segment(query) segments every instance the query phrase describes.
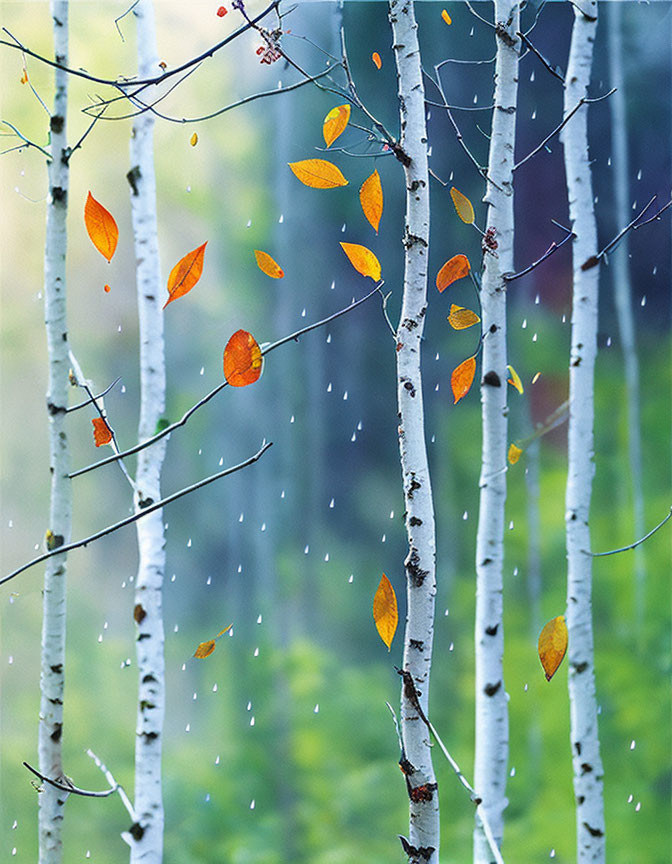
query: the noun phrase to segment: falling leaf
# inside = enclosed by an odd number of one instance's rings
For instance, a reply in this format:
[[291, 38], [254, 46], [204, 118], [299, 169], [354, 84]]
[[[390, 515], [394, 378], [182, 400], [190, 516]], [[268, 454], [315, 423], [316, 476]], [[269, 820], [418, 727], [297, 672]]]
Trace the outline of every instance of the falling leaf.
[[378, 233], [380, 221], [382, 216], [383, 208], [383, 192], [379, 174], [377, 168], [364, 182], [359, 191], [360, 201], [364, 215], [373, 228]]
[[110, 262], [116, 249], [119, 234], [117, 224], [113, 217], [89, 192], [86, 201], [84, 215], [86, 228], [90, 238], [97, 250]]
[[452, 304], [450, 314], [448, 320], [452, 327], [457, 330], [465, 329], [479, 323], [481, 319], [475, 312], [467, 308]]
[[541, 663], [545, 673], [547, 681], [550, 681], [564, 658], [568, 643], [568, 632], [564, 616], [558, 616], [547, 623], [541, 631], [538, 642], [538, 651]]
[[347, 243], [341, 242], [340, 244], [355, 269], [361, 274], [365, 276], [370, 276], [375, 282], [381, 279], [381, 266], [375, 254], [366, 247], [358, 244]]
[[288, 163], [295, 176], [305, 185], [314, 188], [324, 189], [335, 188], [347, 185], [348, 182], [336, 165], [326, 160], [318, 159], [310, 159], [297, 162]]
[[441, 15], [442, 18], [447, 25], [451, 25], [452, 24], [452, 20], [449, 14], [446, 9], [443, 9]]
[[198, 141], [198, 136], [196, 132], [194, 132], [191, 137], [190, 140], [190, 144], [193, 148], [197, 145]]
[[183, 257], [173, 268], [168, 279], [167, 290], [170, 295], [163, 308], [176, 299], [188, 293], [194, 287], [201, 277], [203, 267], [204, 253], [207, 241]]
[[389, 652], [398, 624], [398, 613], [396, 596], [393, 587], [384, 573], [375, 594], [373, 604], [373, 617], [380, 637], [387, 646]]
[[534, 384], [535, 384], [541, 375], [541, 372], [537, 372], [534, 376], [531, 383]]
[[193, 656], [196, 658], [201, 659], [207, 658], [209, 656], [214, 652], [216, 645], [215, 639], [200, 643], [197, 648]]
[[254, 250], [256, 261], [259, 268], [268, 276], [275, 279], [279, 279], [284, 277], [284, 271], [270, 255], [260, 250]]
[[466, 255], [460, 253], [445, 262], [439, 271], [436, 278], [436, 286], [439, 292], [442, 292], [452, 283], [468, 275], [470, 268], [470, 264]]
[[523, 385], [519, 375], [516, 371], [511, 365], [506, 365], [512, 377], [507, 379], [508, 383], [512, 385], [522, 396], [524, 391]]
[[111, 291], [111, 287], [109, 284], [105, 284], [104, 287], [104, 289], [105, 293], [109, 293]]
[[454, 397], [454, 404], [457, 404], [468, 392], [473, 382], [476, 366], [476, 358], [473, 356], [464, 361], [453, 370], [451, 377], [451, 385]]
[[379, 71], [380, 70], [382, 66], [382, 61], [380, 56], [378, 52], [373, 52], [372, 55], [372, 61]]
[[327, 149], [341, 135], [346, 128], [350, 118], [351, 110], [351, 106], [349, 103], [335, 107], [329, 111], [324, 120], [323, 125], [323, 134]]
[[475, 220], [474, 210], [470, 200], [454, 187], [452, 187], [450, 192], [456, 211], [460, 219], [466, 224], [473, 224]]
[[262, 359], [261, 349], [252, 335], [247, 331], [240, 329], [231, 336], [225, 348], [223, 358], [223, 366], [225, 379], [232, 386], [239, 387], [246, 386], [255, 382], [259, 379], [262, 369]]
[[110, 443], [112, 439], [112, 434], [110, 429], [106, 422], [103, 418], [98, 417], [91, 420], [94, 427], [94, 438], [95, 446], [98, 447]]
[[516, 464], [523, 452], [523, 449], [519, 447], [512, 442], [508, 451], [508, 460], [511, 465]]
[[220, 6], [217, 10], [217, 16], [221, 18], [225, 16], [226, 15], [228, 11], [224, 6]]

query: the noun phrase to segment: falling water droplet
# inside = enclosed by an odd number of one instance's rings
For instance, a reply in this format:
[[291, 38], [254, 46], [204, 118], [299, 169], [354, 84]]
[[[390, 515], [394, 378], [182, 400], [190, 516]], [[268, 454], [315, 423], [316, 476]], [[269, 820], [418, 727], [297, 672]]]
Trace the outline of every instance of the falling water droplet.
[[192, 540], [193, 539], [189, 538], [187, 544], [187, 548], [191, 548], [192, 546]]
[[313, 710], [313, 713], [318, 714], [319, 712], [319, 703], [316, 703], [316, 704]]
[[354, 580], [354, 574], [351, 573], [348, 580], [349, 583], [352, 584]]
[[346, 229], [346, 223], [343, 223], [341, 230], [342, 233], [345, 233]]
[[250, 803], [250, 809], [253, 810], [255, 809], [255, 799], [252, 799]]
[[330, 393], [331, 391], [332, 393], [332, 384], [333, 383], [329, 382], [326, 392]]
[[259, 656], [259, 647], [256, 647], [253, 653], [254, 658]]
[[253, 716], [251, 716], [249, 724], [251, 728], [255, 726], [255, 717]]
[[220, 757], [221, 756], [217, 755], [214, 763], [216, 766], [220, 764]]
[[382, 536], [381, 541], [381, 543], [385, 543], [386, 541], [386, 535], [385, 532]]
[[280, 216], [278, 220], [278, 223], [281, 224], [284, 222], [284, 214], [280, 214]]
[[515, 767], [512, 767], [509, 773], [510, 778], [511, 777], [513, 777], [516, 775], [516, 771]]
[[636, 745], [636, 743], [634, 739], [633, 739], [630, 744], [630, 749], [631, 751], [635, 749]]
[[199, 375], [202, 376], [204, 375], [204, 367], [203, 365], [200, 369]]
[[332, 498], [329, 504], [329, 508], [332, 509], [334, 509], [334, 498]]
[[218, 690], [218, 685], [219, 684], [215, 683], [212, 688], [212, 692], [217, 692]]
[[185, 728], [185, 732], [188, 733], [190, 732], [190, 723], [188, 723]]
[[642, 169], [640, 168], [637, 174], [637, 179], [639, 182], [642, 178]]
[[646, 304], [646, 295], [643, 295], [640, 302], [641, 307], [644, 307]]
[[262, 614], [259, 614], [256, 620], [256, 622], [259, 626], [262, 622]]
[[465, 510], [462, 517], [465, 522], [468, 518], [468, 511]]
[[244, 514], [242, 511], [239, 516], [239, 523], [242, 523], [244, 520]]
[[324, 563], [329, 562], [329, 553], [326, 553], [324, 557]]
[[524, 319], [521, 325], [522, 329], [526, 329], [527, 327], [527, 319]]
[[266, 530], [266, 524], [264, 521], [261, 526], [261, 532], [265, 532]]
[[348, 390], [344, 391], [343, 398], [344, 401], [347, 401], [348, 397]]
[[304, 553], [306, 556], [309, 552], [309, 545], [307, 544], [304, 549]]

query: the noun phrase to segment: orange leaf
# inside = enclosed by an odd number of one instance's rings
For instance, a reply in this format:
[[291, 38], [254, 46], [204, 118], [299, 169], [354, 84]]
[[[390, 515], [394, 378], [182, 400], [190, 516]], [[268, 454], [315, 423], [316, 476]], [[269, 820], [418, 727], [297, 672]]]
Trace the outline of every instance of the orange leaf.
[[28, 82], [27, 70], [26, 70], [24, 66], [21, 78], [21, 83], [24, 84]]
[[364, 182], [359, 191], [360, 201], [364, 215], [373, 228], [378, 233], [380, 221], [382, 216], [383, 208], [383, 192], [379, 174], [377, 168]]
[[87, 232], [96, 249], [110, 262], [116, 249], [119, 234], [117, 224], [113, 217], [89, 192], [86, 201], [84, 215]]
[[451, 25], [452, 21], [452, 20], [449, 14], [446, 9], [443, 9], [441, 15], [442, 18], [447, 25]]
[[462, 221], [467, 224], [473, 224], [475, 220], [475, 216], [472, 204], [469, 199], [453, 186], [450, 191], [450, 192], [457, 214]]
[[104, 289], [105, 293], [109, 293], [111, 291], [111, 287], [109, 284], [105, 284], [104, 287]]
[[454, 397], [454, 404], [457, 404], [468, 392], [473, 382], [476, 366], [476, 358], [473, 356], [463, 362], [453, 370], [451, 377], [451, 385]]
[[198, 140], [198, 135], [195, 131], [190, 139], [190, 144], [193, 148], [197, 145], [199, 138]]
[[450, 314], [448, 320], [452, 327], [457, 330], [465, 329], [474, 325], [480, 322], [480, 317], [470, 309], [452, 304]]
[[170, 295], [163, 308], [176, 299], [188, 293], [194, 287], [201, 277], [203, 267], [204, 253], [207, 242], [185, 255], [173, 268], [168, 279], [167, 289]]
[[512, 385], [522, 396], [524, 392], [523, 385], [519, 375], [516, 371], [511, 365], [507, 365], [508, 370], [511, 374], [511, 378], [507, 379], [508, 383]]
[[436, 278], [436, 286], [439, 292], [443, 292], [450, 284], [468, 275], [470, 268], [470, 264], [466, 255], [460, 253], [454, 256], [446, 262], [444, 264], [439, 271]]
[[332, 108], [326, 116], [323, 122], [323, 133], [324, 139], [328, 148], [343, 132], [346, 128], [350, 118], [351, 108], [351, 104], [345, 104]]
[[355, 269], [364, 276], [370, 276], [374, 281], [378, 281], [381, 277], [381, 266], [375, 254], [366, 247], [358, 244], [347, 243], [341, 242], [340, 244]]
[[380, 70], [382, 66], [382, 61], [380, 56], [378, 52], [373, 52], [372, 55], [372, 61], [379, 71]]
[[225, 379], [231, 386], [240, 387], [248, 385], [257, 381], [261, 374], [263, 360], [260, 348], [253, 336], [247, 331], [240, 329], [231, 336], [225, 348], [223, 358], [223, 366]]
[[303, 184], [313, 188], [326, 189], [348, 185], [348, 181], [336, 165], [326, 160], [318, 159], [309, 159], [288, 164], [295, 175]]
[[377, 630], [382, 640], [387, 646], [389, 652], [398, 624], [398, 613], [396, 596], [392, 585], [384, 573], [375, 594], [373, 604], [373, 615]]
[[512, 442], [508, 451], [508, 459], [509, 463], [513, 465], [517, 463], [519, 459], [523, 452], [523, 449], [519, 447]]
[[259, 268], [268, 276], [275, 279], [279, 279], [284, 277], [284, 271], [270, 255], [265, 252], [258, 250], [254, 250], [256, 261]]
[[215, 639], [200, 643], [197, 648], [193, 656], [196, 658], [201, 659], [207, 658], [209, 656], [214, 652], [216, 645]]
[[564, 658], [568, 643], [568, 632], [564, 616], [558, 616], [547, 623], [543, 628], [540, 634], [538, 644], [538, 653], [548, 682], [550, 681]]
[[112, 433], [104, 418], [98, 417], [91, 420], [94, 427], [94, 438], [95, 446], [98, 447], [110, 443], [112, 440]]

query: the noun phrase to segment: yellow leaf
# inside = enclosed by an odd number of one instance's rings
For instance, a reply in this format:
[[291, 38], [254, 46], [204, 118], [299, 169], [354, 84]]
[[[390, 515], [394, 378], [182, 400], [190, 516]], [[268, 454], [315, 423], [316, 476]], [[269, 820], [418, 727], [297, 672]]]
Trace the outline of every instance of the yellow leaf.
[[198, 141], [198, 136], [196, 132], [194, 132], [190, 139], [190, 144], [193, 148], [197, 145]]
[[473, 224], [475, 220], [475, 216], [472, 204], [469, 199], [453, 186], [450, 191], [450, 192], [456, 211], [460, 219], [466, 224]]
[[373, 615], [377, 630], [382, 640], [390, 650], [398, 623], [398, 615], [396, 595], [392, 586], [385, 574], [383, 574], [374, 597], [373, 606]]
[[375, 254], [366, 247], [358, 244], [347, 243], [341, 242], [340, 244], [355, 269], [364, 276], [370, 276], [375, 282], [381, 279], [381, 266]]
[[468, 275], [470, 268], [470, 264], [466, 255], [461, 253], [454, 256], [443, 265], [437, 275], [436, 280], [436, 287], [441, 294], [450, 284]]
[[475, 312], [467, 308], [452, 304], [450, 314], [448, 320], [452, 327], [457, 330], [465, 329], [479, 323], [481, 319]]
[[519, 459], [523, 452], [523, 449], [519, 447], [512, 442], [508, 451], [508, 459], [509, 463], [513, 465], [517, 463]]
[[453, 370], [451, 377], [451, 385], [454, 397], [454, 404], [456, 404], [468, 393], [473, 381], [476, 367], [476, 358], [473, 356], [463, 362]]
[[214, 639], [199, 644], [193, 656], [199, 659], [203, 659], [209, 656], [215, 651], [216, 643]]
[[295, 175], [303, 184], [313, 188], [326, 189], [348, 185], [348, 181], [337, 166], [327, 160], [317, 159], [309, 159], [288, 164]]
[[110, 212], [89, 193], [86, 201], [84, 215], [87, 232], [96, 249], [110, 262], [116, 249], [119, 234], [116, 222]]
[[378, 52], [373, 52], [372, 55], [372, 61], [379, 71], [380, 70], [382, 66], [382, 61], [380, 56]]
[[364, 215], [373, 228], [378, 233], [380, 221], [382, 216], [383, 208], [383, 192], [379, 174], [377, 168], [364, 182], [359, 191], [360, 201]]
[[256, 261], [259, 268], [268, 276], [272, 278], [279, 279], [284, 277], [284, 271], [270, 255], [265, 252], [258, 250], [254, 250]]
[[451, 25], [452, 21], [452, 20], [449, 14], [446, 9], [443, 9], [441, 15], [442, 18], [447, 25]]
[[185, 255], [172, 269], [168, 279], [167, 288], [169, 296], [163, 308], [176, 299], [185, 295], [194, 287], [201, 277], [203, 266], [205, 248], [208, 241]]
[[508, 383], [512, 385], [522, 396], [524, 392], [523, 385], [519, 375], [516, 371], [511, 365], [506, 365], [511, 375], [511, 378], [507, 379]]
[[564, 658], [568, 643], [568, 632], [564, 616], [558, 616], [547, 623], [543, 628], [540, 634], [538, 644], [538, 652], [547, 680], [550, 681]]
[[535, 384], [541, 375], [541, 372], [536, 372], [532, 380], [532, 384]]
[[327, 149], [341, 135], [346, 128], [350, 118], [351, 108], [351, 104], [344, 104], [331, 109], [324, 119], [323, 126], [323, 134]]

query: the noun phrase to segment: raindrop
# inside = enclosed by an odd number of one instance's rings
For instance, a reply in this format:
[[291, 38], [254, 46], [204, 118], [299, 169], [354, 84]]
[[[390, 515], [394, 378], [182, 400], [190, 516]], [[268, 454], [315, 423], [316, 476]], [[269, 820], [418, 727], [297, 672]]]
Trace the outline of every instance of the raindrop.
[[251, 227], [252, 221], [250, 218], [247, 223], [246, 227], [249, 228]]
[[350, 440], [354, 443], [356, 440], [356, 434], [357, 433], [353, 432]]
[[[517, 576], [519, 572], [519, 569], [516, 565], [513, 570], [513, 576], [515, 577]], [[513, 525], [513, 522], [510, 524]]]
[[346, 223], [343, 223], [341, 230], [344, 234], [346, 230]]
[[330, 393], [331, 391], [332, 393], [332, 384], [333, 383], [329, 382], [326, 392]]
[[630, 749], [631, 751], [635, 749], [636, 743], [634, 739], [633, 739], [630, 744]]
[[205, 375], [204, 374], [204, 367], [203, 365], [200, 369], [199, 374], [201, 376]]
[[347, 401], [348, 397], [348, 390], [344, 391], [343, 400], [346, 401]]
[[549, 856], [551, 858], [555, 858], [555, 849], [552, 849]]
[[527, 682], [524, 686], [524, 692], [528, 692], [528, 685]]
[[478, 98], [476, 94], [475, 93], [473, 100], [473, 104], [477, 104]]
[[509, 523], [509, 530], [513, 530], [514, 526], [514, 523], [512, 519]]
[[332, 509], [334, 508], [334, 498], [332, 498], [329, 505], [329, 508]]
[[447, 617], [449, 616], [449, 610], [447, 607], [444, 611], [444, 616]]
[[316, 703], [316, 704], [313, 710], [314, 713], [317, 714], [319, 713], [319, 703]]
[[644, 307], [646, 304], [646, 295], [643, 295], [640, 302], [641, 307]]
[[360, 420], [357, 425], [357, 429], [358, 431], [362, 431], [363, 426], [362, 425], [362, 421]]
[[326, 553], [324, 557], [324, 559], [325, 563], [329, 561], [329, 553]]
[[536, 119], [536, 109], [534, 109], [531, 116], [531, 119], [534, 120]]
[[633, 203], [632, 207], [633, 211], [637, 209], [637, 201], [636, 199]]
[[249, 722], [250, 727], [254, 727], [255, 725], [255, 718], [253, 714], [250, 719], [250, 724]]
[[639, 812], [641, 808], [641, 802], [638, 801], [635, 807], [635, 812]]
[[192, 544], [192, 540], [190, 537], [187, 543], [187, 548], [191, 548]]
[[382, 535], [381, 542], [384, 543], [386, 542], [386, 535], [385, 533]]
[[8, 526], [10, 529], [13, 528], [13, 520], [11, 519], [9, 520], [8, 521]]
[[284, 222], [284, 214], [280, 214], [280, 216], [278, 220], [278, 223], [281, 224]]
[[566, 316], [564, 313], [561, 320], [562, 324], [565, 324], [566, 322]]
[[[242, 569], [242, 564], [239, 564], [237, 569], [237, 573], [240, 574], [242, 573], [243, 567]], [[230, 632], [230, 635], [232, 635], [232, 631], [228, 631]]]
[[[428, 157], [431, 157], [432, 153], [432, 147], [431, 145], [428, 149], [427, 153]], [[429, 111], [427, 120], [431, 119], [431, 112], [430, 113]]]
[[212, 688], [212, 692], [216, 692], [218, 691], [218, 687], [217, 683], [215, 683]]
[[17, 853], [17, 849], [15, 846], [12, 850], [12, 856], [15, 856]]
[[190, 732], [190, 723], [188, 723], [185, 728], [185, 732], [188, 733]]
[[253, 810], [255, 809], [255, 799], [252, 799], [251, 803], [250, 801], [250, 809]]
[[331, 287], [330, 285], [330, 290], [334, 290], [335, 288], [335, 280], [332, 280]]
[[202, 455], [202, 448], [199, 448], [198, 453], [199, 456]]
[[612, 342], [612, 338], [609, 336], [606, 341], [606, 347], [611, 347]]
[[327, 344], [331, 344], [331, 335], [332, 334], [328, 333], [326, 338], [326, 342]]
[[627, 803], [632, 803], [633, 799], [634, 796], [631, 794], [628, 796]]
[[533, 82], [535, 79], [535, 71], [533, 70], [530, 75], [530, 82]]
[[611, 167], [612, 161], [611, 157], [608, 157], [607, 162], [607, 166], [610, 167]]
[[173, 630], [174, 634], [175, 633], [179, 632], [179, 625], [177, 624], [175, 624]]
[[186, 192], [189, 193], [191, 193], [191, 187], [189, 184], [186, 188]]
[[206, 586], [207, 586], [211, 585], [212, 581], [212, 577], [210, 576], [209, 575], [206, 581]]
[[537, 306], [540, 302], [540, 296], [541, 295], [537, 294], [534, 301]]
[[394, 510], [392, 510], [391, 509], [389, 518], [392, 519], [394, 518]]
[[532, 340], [533, 342], [537, 342], [538, 334], [535, 332], [533, 335]]
[[256, 647], [253, 653], [254, 658], [259, 656], [259, 647]]
[[657, 273], [657, 265], [653, 267], [652, 274], [654, 277]]
[[290, 424], [293, 424], [295, 421], [295, 417], [293, 414], [290, 419]]
[[265, 532], [266, 530], [266, 524], [264, 521], [261, 526], [261, 532]]
[[250, 711], [252, 707], [252, 705], [251, 701], [248, 701], [246, 708], [247, 711]]
[[242, 523], [244, 520], [244, 514], [242, 511], [239, 516], [239, 523]]
[[434, 444], [436, 439], [434, 434], [433, 436], [432, 434], [430, 441], [430, 443]]
[[462, 517], [465, 522], [468, 518], [468, 511], [465, 510]]
[[454, 649], [454, 644], [452, 641], [449, 646], [449, 650], [451, 653]]
[[107, 630], [109, 626], [108, 622], [106, 621], [105, 621], [103, 626], [103, 630]]
[[259, 626], [262, 622], [262, 614], [259, 614], [257, 618], [256, 622]]
[[473, 37], [474, 33], [474, 28], [472, 25], [472, 27], [469, 34], [470, 37]]
[[454, 171], [451, 171], [449, 177], [449, 181], [452, 181], [454, 178]]
[[210, 793], [207, 793], [205, 796], [205, 801], [206, 803], [210, 802]]
[[304, 548], [304, 553], [306, 556], [309, 552], [309, 545], [307, 544]]
[[440, 384], [438, 382], [435, 386], [435, 392], [438, 392], [440, 388]]
[[197, 699], [197, 694], [198, 693], [194, 692], [192, 697], [192, 701], [196, 701]]
[[435, 358], [436, 361], [438, 361], [440, 357], [439, 352], [437, 352]]
[[285, 492], [284, 488], [281, 492], [280, 498], [283, 499], [285, 498]]
[[220, 764], [220, 757], [221, 756], [217, 755], [214, 763], [216, 766]]
[[351, 573], [349, 578], [348, 581], [351, 585], [353, 583], [354, 579], [354, 574]]
[[183, 663], [181, 667], [181, 671], [186, 671], [186, 663]]
[[527, 328], [527, 319], [524, 319], [521, 326], [523, 330]]
[[301, 317], [305, 318], [306, 316], [306, 309], [305, 306], [302, 310], [301, 315]]
[[10, 655], [8, 659], [8, 664], [11, 665], [13, 664], [13, 655]]
[[642, 178], [642, 169], [640, 168], [637, 174], [637, 179], [639, 182]]
[[516, 771], [515, 767], [512, 767], [509, 773], [510, 778], [511, 777], [513, 777], [516, 775]]
[[103, 639], [103, 636], [101, 632], [98, 637], [98, 643], [102, 643]]
[[11, 830], [16, 830], [17, 826], [18, 828], [18, 823], [15, 819], [11, 827], [13, 829]]

